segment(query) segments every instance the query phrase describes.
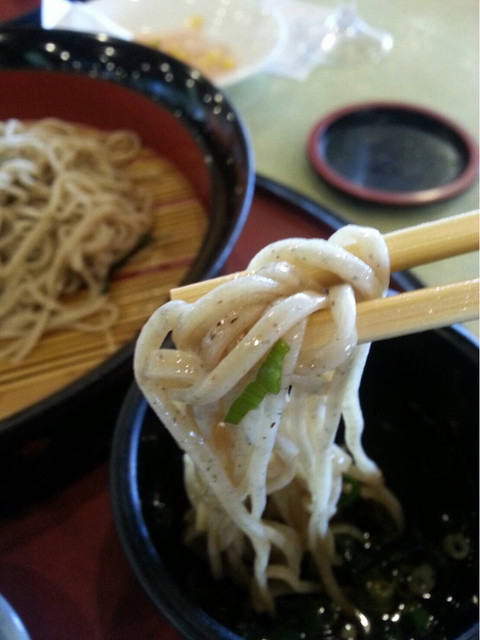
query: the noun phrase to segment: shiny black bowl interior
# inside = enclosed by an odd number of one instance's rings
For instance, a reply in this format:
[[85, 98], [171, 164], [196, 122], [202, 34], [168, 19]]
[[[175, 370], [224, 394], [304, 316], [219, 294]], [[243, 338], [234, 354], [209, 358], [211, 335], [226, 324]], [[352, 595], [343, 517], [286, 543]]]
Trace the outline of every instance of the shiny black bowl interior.
[[372, 102], [344, 107], [326, 115], [313, 128], [308, 141], [308, 155], [313, 168], [327, 183], [352, 197], [367, 201], [398, 206], [422, 205], [451, 197], [468, 188], [478, 177], [478, 145], [460, 126], [439, 114], [415, 105], [391, 102]]
[[[105, 129], [129, 128], [139, 133], [144, 143], [175, 164], [190, 182], [209, 213], [209, 225], [200, 249], [189, 270], [184, 283], [214, 276], [228, 257], [248, 214], [254, 187], [253, 159], [248, 136], [239, 117], [225, 95], [196, 71], [163, 53], [135, 44], [104, 36], [26, 27], [0, 27], [0, 120], [9, 118], [32, 119], [52, 116]], [[94, 370], [41, 402], [0, 421], [0, 509], [11, 509], [74, 475], [107, 453], [114, 424], [122, 398], [131, 381], [132, 342], [122, 348]]]
[[[464, 332], [453, 328], [374, 343], [361, 386], [361, 399], [366, 422], [364, 441], [366, 450], [384, 471], [387, 483], [402, 502], [407, 522], [406, 553], [430, 556], [441, 538], [451, 530], [461, 529], [470, 540], [471, 548], [467, 559], [442, 566], [437, 587], [427, 605], [442, 613], [445, 635], [423, 637], [473, 640], [478, 634], [478, 344]], [[173, 440], [148, 407], [137, 387], [132, 385], [118, 421], [111, 461], [111, 492], [114, 517], [121, 542], [133, 570], [146, 592], [160, 610], [189, 640], [290, 639], [330, 638], [317, 632], [303, 635], [305, 616], [299, 613], [297, 626], [285, 622], [284, 611], [266, 632], [264, 622], [242, 607], [243, 597], [231, 584], [212, 580], [206, 563], [182, 545], [182, 518], [187, 505], [182, 479], [181, 454]], [[365, 635], [373, 640], [386, 640], [383, 632]]]

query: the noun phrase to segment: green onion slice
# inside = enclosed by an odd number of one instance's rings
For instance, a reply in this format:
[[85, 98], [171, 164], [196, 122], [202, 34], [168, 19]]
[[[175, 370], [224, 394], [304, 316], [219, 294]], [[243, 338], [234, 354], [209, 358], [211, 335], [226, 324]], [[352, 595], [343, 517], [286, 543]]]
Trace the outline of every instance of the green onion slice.
[[267, 393], [278, 394], [281, 388], [281, 378], [283, 361], [290, 348], [284, 340], [280, 339], [274, 345], [261, 365], [254, 380], [248, 384], [242, 392], [233, 402], [227, 412], [224, 420], [228, 423], [237, 425], [249, 412], [258, 407]]
[[392, 601], [394, 595], [395, 587], [393, 582], [385, 578], [375, 578], [377, 579], [368, 580], [365, 586], [368, 593], [374, 602], [379, 605], [386, 605]]
[[415, 604], [405, 609], [404, 616], [407, 622], [414, 632], [421, 634], [424, 634], [428, 629], [433, 619], [429, 612], [420, 605], [419, 604]]
[[343, 474], [342, 491], [339, 501], [339, 506], [345, 507], [351, 505], [355, 501], [358, 496], [360, 488], [359, 483], [356, 479], [352, 477], [347, 474]]
[[425, 594], [430, 593], [435, 586], [436, 581], [436, 577], [434, 569], [430, 565], [423, 563], [413, 569], [409, 577], [408, 584], [409, 589], [414, 595], [421, 596]]
[[443, 540], [443, 549], [450, 557], [456, 560], [463, 560], [468, 556], [470, 549], [470, 545], [468, 539], [460, 532], [458, 533], [451, 533], [445, 536]]

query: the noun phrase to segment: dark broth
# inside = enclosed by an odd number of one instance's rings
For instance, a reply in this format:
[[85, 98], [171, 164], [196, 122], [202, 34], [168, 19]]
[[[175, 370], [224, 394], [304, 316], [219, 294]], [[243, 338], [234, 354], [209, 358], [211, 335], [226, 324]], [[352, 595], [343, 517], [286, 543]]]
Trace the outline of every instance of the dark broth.
[[[344, 563], [335, 573], [345, 592], [362, 614], [362, 622], [350, 619], [323, 594], [281, 596], [276, 600], [277, 608], [275, 617], [255, 614], [245, 601], [245, 595], [227, 580], [217, 583], [214, 592], [210, 582], [205, 580], [206, 565], [199, 571], [195, 563], [186, 579], [190, 595], [217, 620], [246, 640], [300, 640], [380, 638], [384, 640], [405, 640], [423, 638], [434, 640], [448, 640], [455, 637], [459, 629], [468, 629], [478, 618], [478, 592], [476, 588], [477, 562], [475, 527], [475, 515], [461, 512], [438, 514], [427, 529], [411, 518], [405, 532], [399, 537], [396, 527], [379, 505], [359, 499], [340, 514], [344, 520], [359, 526], [364, 533], [363, 540], [343, 534], [336, 537], [336, 549]], [[304, 563], [304, 577], [316, 578], [315, 572], [307, 557]]]
[[[366, 424], [364, 440], [366, 450], [385, 472], [386, 482], [405, 508], [406, 531], [399, 537], [389, 518], [377, 504], [357, 499], [338, 516], [357, 525], [365, 535], [362, 541], [345, 535], [337, 536], [337, 549], [345, 562], [336, 572], [337, 579], [369, 623], [368, 632], [361, 624], [346, 618], [325, 595], [291, 595], [278, 598], [276, 618], [253, 613], [246, 602], [245, 594], [229, 581], [218, 582], [212, 579], [206, 563], [182, 545], [183, 515], [188, 506], [183, 489], [181, 454], [150, 411], [144, 423], [139, 451], [139, 483], [144, 515], [150, 535], [169, 573], [174, 575], [179, 586], [213, 618], [246, 640], [304, 640], [369, 638], [377, 640], [452, 640], [473, 627], [478, 619], [478, 368], [474, 361], [467, 366], [455, 367], [457, 346], [452, 342], [441, 340], [442, 349], [437, 351], [438, 334], [431, 333], [374, 345], [362, 386], [362, 402]], [[305, 572], [310, 570], [306, 557]]]

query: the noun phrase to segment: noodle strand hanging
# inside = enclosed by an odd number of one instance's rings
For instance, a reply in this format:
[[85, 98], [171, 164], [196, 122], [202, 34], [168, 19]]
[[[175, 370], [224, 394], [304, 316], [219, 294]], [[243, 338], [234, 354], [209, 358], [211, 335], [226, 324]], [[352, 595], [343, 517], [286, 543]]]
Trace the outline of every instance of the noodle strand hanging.
[[[329, 241], [294, 239], [274, 243], [260, 252], [249, 265], [251, 274], [229, 281], [192, 304], [173, 300], [157, 310], [145, 325], [137, 342], [134, 365], [136, 378], [149, 403], [184, 452], [184, 478], [191, 509], [187, 516], [186, 539], [189, 544], [203, 538], [213, 575], [231, 574], [248, 589], [255, 609], [274, 612], [276, 595], [289, 591], [302, 592], [323, 589], [349, 614], [357, 611], [335, 579], [335, 526], [333, 522], [345, 485], [358, 483], [364, 495], [383, 504], [401, 529], [403, 513], [396, 499], [385, 486], [381, 472], [362, 447], [363, 418], [358, 397], [361, 377], [370, 346], [358, 346], [355, 325], [356, 301], [385, 295], [389, 280], [389, 258], [382, 236], [375, 230], [350, 226], [335, 233]], [[302, 346], [308, 317], [316, 311], [329, 306], [337, 328], [331, 342], [313, 352]], [[334, 273], [344, 282], [328, 289], [311, 276], [313, 265]], [[305, 579], [301, 573], [302, 559], [308, 552], [316, 565], [318, 580]], [[357, 258], [342, 247], [354, 243], [362, 249]], [[167, 350], [161, 346], [170, 333], [176, 349]], [[338, 435], [341, 421], [345, 424], [343, 442]]]

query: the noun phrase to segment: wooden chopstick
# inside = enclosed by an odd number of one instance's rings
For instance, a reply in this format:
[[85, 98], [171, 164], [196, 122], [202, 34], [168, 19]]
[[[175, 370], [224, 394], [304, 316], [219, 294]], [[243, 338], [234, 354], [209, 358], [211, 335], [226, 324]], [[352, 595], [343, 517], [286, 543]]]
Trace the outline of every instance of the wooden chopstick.
[[[447, 285], [430, 288], [424, 288], [394, 295], [389, 297], [361, 302], [357, 304], [357, 325], [358, 341], [362, 343], [391, 338], [447, 326], [477, 318], [479, 310], [479, 295], [480, 283], [479, 278]], [[303, 343], [309, 350], [320, 347], [333, 337], [335, 326], [330, 311], [326, 309], [317, 312], [310, 317]]]
[[[383, 235], [389, 251], [391, 271], [394, 272], [423, 264], [477, 250], [479, 246], [479, 223], [480, 219], [479, 210], [455, 216], [428, 223], [418, 225]], [[248, 273], [245, 271], [172, 289], [170, 293], [171, 299], [180, 299], [188, 302], [192, 302], [201, 297], [209, 291], [225, 282]], [[323, 273], [316, 270], [316, 276], [327, 286], [335, 283], [335, 278], [329, 272]], [[348, 246], [348, 250], [355, 254], [355, 246]]]
[[392, 272], [410, 268], [442, 259], [474, 251], [479, 249], [479, 233], [480, 211], [474, 211], [418, 225], [393, 232], [384, 235], [389, 251]]
[[[357, 303], [357, 329], [359, 342], [369, 342], [424, 331], [478, 318], [479, 312], [479, 278], [442, 286], [420, 289], [384, 298]], [[476, 250], [479, 246], [479, 212], [475, 211], [390, 233], [384, 236], [389, 252], [392, 272]], [[305, 348], [314, 349], [323, 345], [334, 335], [335, 325], [329, 309], [324, 309], [310, 316], [304, 341]], [[249, 273], [245, 271], [171, 290], [171, 299], [181, 299], [191, 303], [215, 287], [232, 279]], [[335, 284], [331, 274], [320, 274], [316, 272], [324, 285]], [[347, 248], [354, 254], [356, 246]]]

